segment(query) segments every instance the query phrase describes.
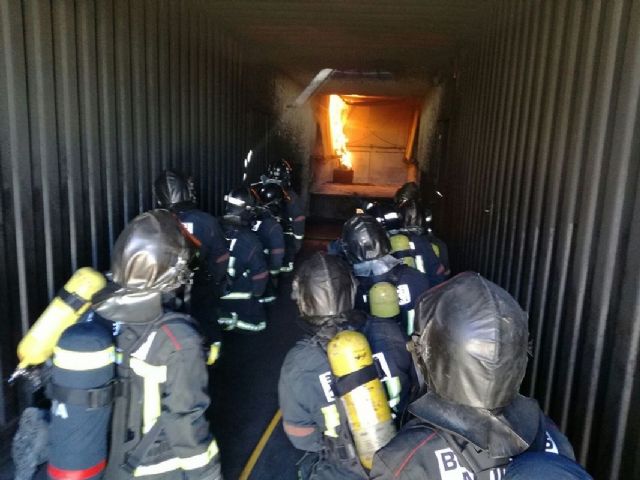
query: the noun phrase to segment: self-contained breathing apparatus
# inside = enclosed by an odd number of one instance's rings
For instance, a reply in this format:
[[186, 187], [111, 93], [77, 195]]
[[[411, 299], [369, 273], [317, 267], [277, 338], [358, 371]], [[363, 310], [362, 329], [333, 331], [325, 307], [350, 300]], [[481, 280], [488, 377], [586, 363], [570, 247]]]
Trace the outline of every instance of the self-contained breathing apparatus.
[[327, 459], [342, 466], [359, 477], [366, 477], [375, 451], [385, 445], [396, 434], [390, 403], [382, 381], [391, 378], [384, 354], [373, 355], [367, 339], [363, 334], [353, 330], [361, 322], [366, 321], [365, 316], [358, 321], [351, 313], [355, 291], [355, 283], [347, 265], [339, 257], [317, 254], [302, 265], [294, 281], [293, 291], [303, 319], [318, 332], [312, 337], [327, 355], [331, 371], [321, 375], [326, 396], [332, 403], [323, 409], [326, 430], [323, 434]]
[[[67, 296], [78, 295], [73, 314], [58, 305], [56, 309], [48, 308], [33, 329], [54, 331], [63, 322], [71, 322], [53, 348], [31, 330], [28, 335], [30, 365], [46, 350], [53, 350], [51, 374], [45, 390], [52, 401], [48, 474], [51, 479], [99, 478], [120, 479], [158, 475], [168, 479], [175, 472], [216, 467], [217, 445], [210, 435], [204, 414], [208, 399], [204, 393], [206, 386], [202, 342], [189, 316], [163, 312], [162, 293], [177, 288], [189, 275], [186, 266], [190, 253], [190, 249], [177, 221], [169, 211], [158, 210], [139, 215], [123, 231], [113, 249], [112, 268], [114, 282], [92, 297], [93, 311], [77, 324], [81, 298], [85, 304], [105, 281], [97, 272], [81, 275], [77, 272], [65, 286]], [[177, 381], [169, 375], [184, 377], [168, 371], [170, 362], [176, 363], [174, 351], [187, 350], [195, 353], [183, 365], [185, 371], [196, 370], [204, 379], [205, 385], [193, 385], [204, 397], [194, 399], [194, 405], [186, 425], [165, 418], [172, 410], [169, 386]], [[192, 407], [185, 404], [184, 389], [180, 387], [178, 411]], [[182, 435], [189, 440], [173, 442], [168, 438]], [[111, 433], [111, 448], [106, 448]]]

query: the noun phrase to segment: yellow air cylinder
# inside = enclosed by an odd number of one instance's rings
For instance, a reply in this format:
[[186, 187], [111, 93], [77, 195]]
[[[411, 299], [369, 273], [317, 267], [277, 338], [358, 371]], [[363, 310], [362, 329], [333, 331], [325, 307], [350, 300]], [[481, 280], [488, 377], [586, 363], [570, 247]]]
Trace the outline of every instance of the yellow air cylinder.
[[18, 369], [23, 369], [29, 366], [43, 363], [51, 356], [59, 338], [65, 329], [76, 322], [89, 307], [92, 296], [106, 286], [106, 279], [102, 274], [89, 267], [84, 267], [77, 270], [54, 299], [50, 303], [18, 345], [17, 353], [19, 361]]
[[[374, 453], [388, 443], [396, 433], [391, 413], [383, 385], [375, 373], [375, 367], [370, 346], [365, 336], [358, 332], [350, 331], [341, 331], [329, 343], [327, 349], [328, 358], [333, 374], [336, 378], [336, 387], [345, 411], [357, 452], [363, 466], [367, 469], [371, 468]], [[354, 377], [360, 380], [353, 382]]]
[[371, 287], [368, 294], [371, 315], [381, 318], [392, 318], [400, 314], [399, 300], [396, 286], [387, 282], [378, 282]]
[[[408, 252], [412, 250], [409, 238], [405, 235], [401, 234], [397, 234], [390, 237], [391, 251], [392, 253], [401, 252]], [[404, 263], [412, 268], [416, 268], [416, 265], [414, 257], [407, 253], [402, 257], [403, 264]]]

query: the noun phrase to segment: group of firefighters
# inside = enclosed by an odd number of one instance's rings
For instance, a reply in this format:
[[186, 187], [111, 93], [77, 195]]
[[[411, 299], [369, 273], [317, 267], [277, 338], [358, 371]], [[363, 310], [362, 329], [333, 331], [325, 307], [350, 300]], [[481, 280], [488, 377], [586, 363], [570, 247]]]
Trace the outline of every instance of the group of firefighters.
[[306, 452], [298, 464], [299, 479], [417, 478], [450, 480], [543, 478], [591, 478], [573, 460], [572, 446], [533, 400], [518, 393], [526, 369], [528, 345], [527, 316], [509, 294], [480, 275], [466, 272], [447, 280], [450, 274], [446, 245], [433, 234], [415, 182], [403, 185], [389, 204], [370, 202], [344, 224], [341, 237], [293, 268], [304, 237], [305, 219], [300, 200], [291, 187], [291, 167], [285, 160], [271, 166], [258, 184], [235, 188], [224, 197], [224, 215], [219, 219], [197, 208], [192, 179], [167, 169], [153, 182], [158, 208], [138, 216], [126, 226], [113, 247], [110, 273], [103, 285], [89, 271], [72, 277], [54, 300], [74, 314], [74, 323], [62, 332], [53, 351], [47, 387], [51, 408], [47, 477], [53, 479], [103, 478], [222, 479], [218, 448], [205, 416], [209, 404], [207, 364], [215, 363], [221, 347], [222, 331], [258, 333], [267, 327], [266, 304], [275, 300], [283, 284], [281, 277], [293, 273], [291, 296], [300, 310], [297, 323], [305, 334], [284, 358], [278, 388], [284, 430], [294, 447]]

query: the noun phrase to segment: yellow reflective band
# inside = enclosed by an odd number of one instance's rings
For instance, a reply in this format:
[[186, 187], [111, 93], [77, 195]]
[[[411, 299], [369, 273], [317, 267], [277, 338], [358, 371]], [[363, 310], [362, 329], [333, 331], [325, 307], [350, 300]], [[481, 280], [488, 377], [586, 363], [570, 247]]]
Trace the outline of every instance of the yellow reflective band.
[[178, 457], [174, 457], [156, 464], [148, 465], [143, 465], [136, 468], [134, 472], [134, 477], [140, 477], [150, 475], [157, 475], [177, 470], [193, 470], [204, 467], [210, 463], [212, 459], [216, 457], [219, 451], [215, 438], [211, 442], [208, 448], [205, 452], [189, 457], [182, 458]]
[[388, 404], [392, 408], [396, 407], [400, 403], [401, 383], [398, 376], [389, 378], [385, 382], [384, 381], [389, 398]]
[[207, 359], [207, 365], [211, 366], [215, 363], [219, 356], [219, 354], [221, 343], [219, 342], [215, 342], [210, 345], [209, 353]]
[[440, 258], [440, 249], [438, 245], [432, 243], [432, 248], [437, 257]]
[[153, 426], [156, 422], [161, 412], [161, 401], [160, 384], [166, 382], [167, 376], [167, 366], [155, 366], [147, 363], [139, 358], [131, 357], [130, 365], [135, 374], [143, 378], [143, 433], [147, 433]]
[[225, 317], [218, 318], [218, 324], [224, 326], [225, 331], [226, 330], [230, 330], [234, 329], [238, 319], [238, 316], [236, 312], [231, 312], [231, 318]]
[[230, 256], [228, 263], [227, 273], [232, 277], [235, 277], [236, 274], [235, 265], [236, 258], [232, 256]]
[[236, 323], [235, 327], [239, 329], [250, 331], [260, 331], [265, 329], [266, 327], [266, 322], [261, 322], [257, 324], [254, 324], [242, 321], [243, 320], [238, 320]]
[[221, 297], [222, 300], [245, 299], [249, 299], [252, 298], [252, 293], [248, 292], [230, 292], [230, 293]]
[[324, 418], [325, 424], [325, 428], [324, 435], [336, 438], [339, 437], [337, 433], [336, 428], [340, 426], [340, 418], [339, 413], [334, 402], [333, 404], [326, 406], [321, 409]]
[[54, 356], [53, 361], [54, 365], [65, 370], [80, 371], [92, 370], [104, 367], [115, 362], [115, 348], [111, 346], [101, 351], [93, 352], [80, 352], [63, 349], [59, 347], [54, 347]]
[[410, 309], [412, 310], [407, 311], [407, 334], [410, 336], [414, 331], [415, 309]]

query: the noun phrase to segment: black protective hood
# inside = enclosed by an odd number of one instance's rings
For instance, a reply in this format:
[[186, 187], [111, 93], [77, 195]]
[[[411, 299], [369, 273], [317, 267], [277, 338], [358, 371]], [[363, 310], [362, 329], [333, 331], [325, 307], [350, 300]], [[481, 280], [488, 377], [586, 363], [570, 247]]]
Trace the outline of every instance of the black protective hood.
[[517, 396], [527, 366], [528, 338], [527, 315], [506, 291], [476, 273], [466, 272], [431, 290], [420, 299], [416, 308], [416, 334], [414, 338], [415, 352], [419, 355], [430, 389], [445, 400], [470, 407], [494, 411], [508, 406]]
[[413, 200], [414, 201], [419, 202], [420, 196], [420, 189], [418, 185], [414, 182], [407, 182], [401, 187], [397, 190], [394, 196], [394, 201], [398, 206], [402, 206], [405, 202]]
[[403, 221], [404, 228], [410, 231], [415, 231], [421, 233], [425, 230], [426, 226], [424, 214], [417, 201], [409, 200], [400, 207], [400, 211]]
[[390, 253], [391, 247], [389, 239], [383, 226], [378, 223], [374, 217], [367, 215], [356, 215], [347, 221], [343, 227], [341, 240], [343, 249], [348, 260], [353, 264], [377, 259]]
[[191, 203], [195, 201], [192, 187], [189, 182], [184, 176], [177, 172], [172, 170], [165, 170], [154, 180], [154, 190], [158, 205], [163, 208], [169, 208], [175, 205], [185, 203]]
[[303, 263], [297, 272], [293, 281], [292, 296], [296, 301], [301, 315], [306, 322], [316, 327], [328, 323], [339, 323], [345, 320], [345, 315], [353, 309], [356, 286], [348, 265], [338, 257], [318, 252]]

